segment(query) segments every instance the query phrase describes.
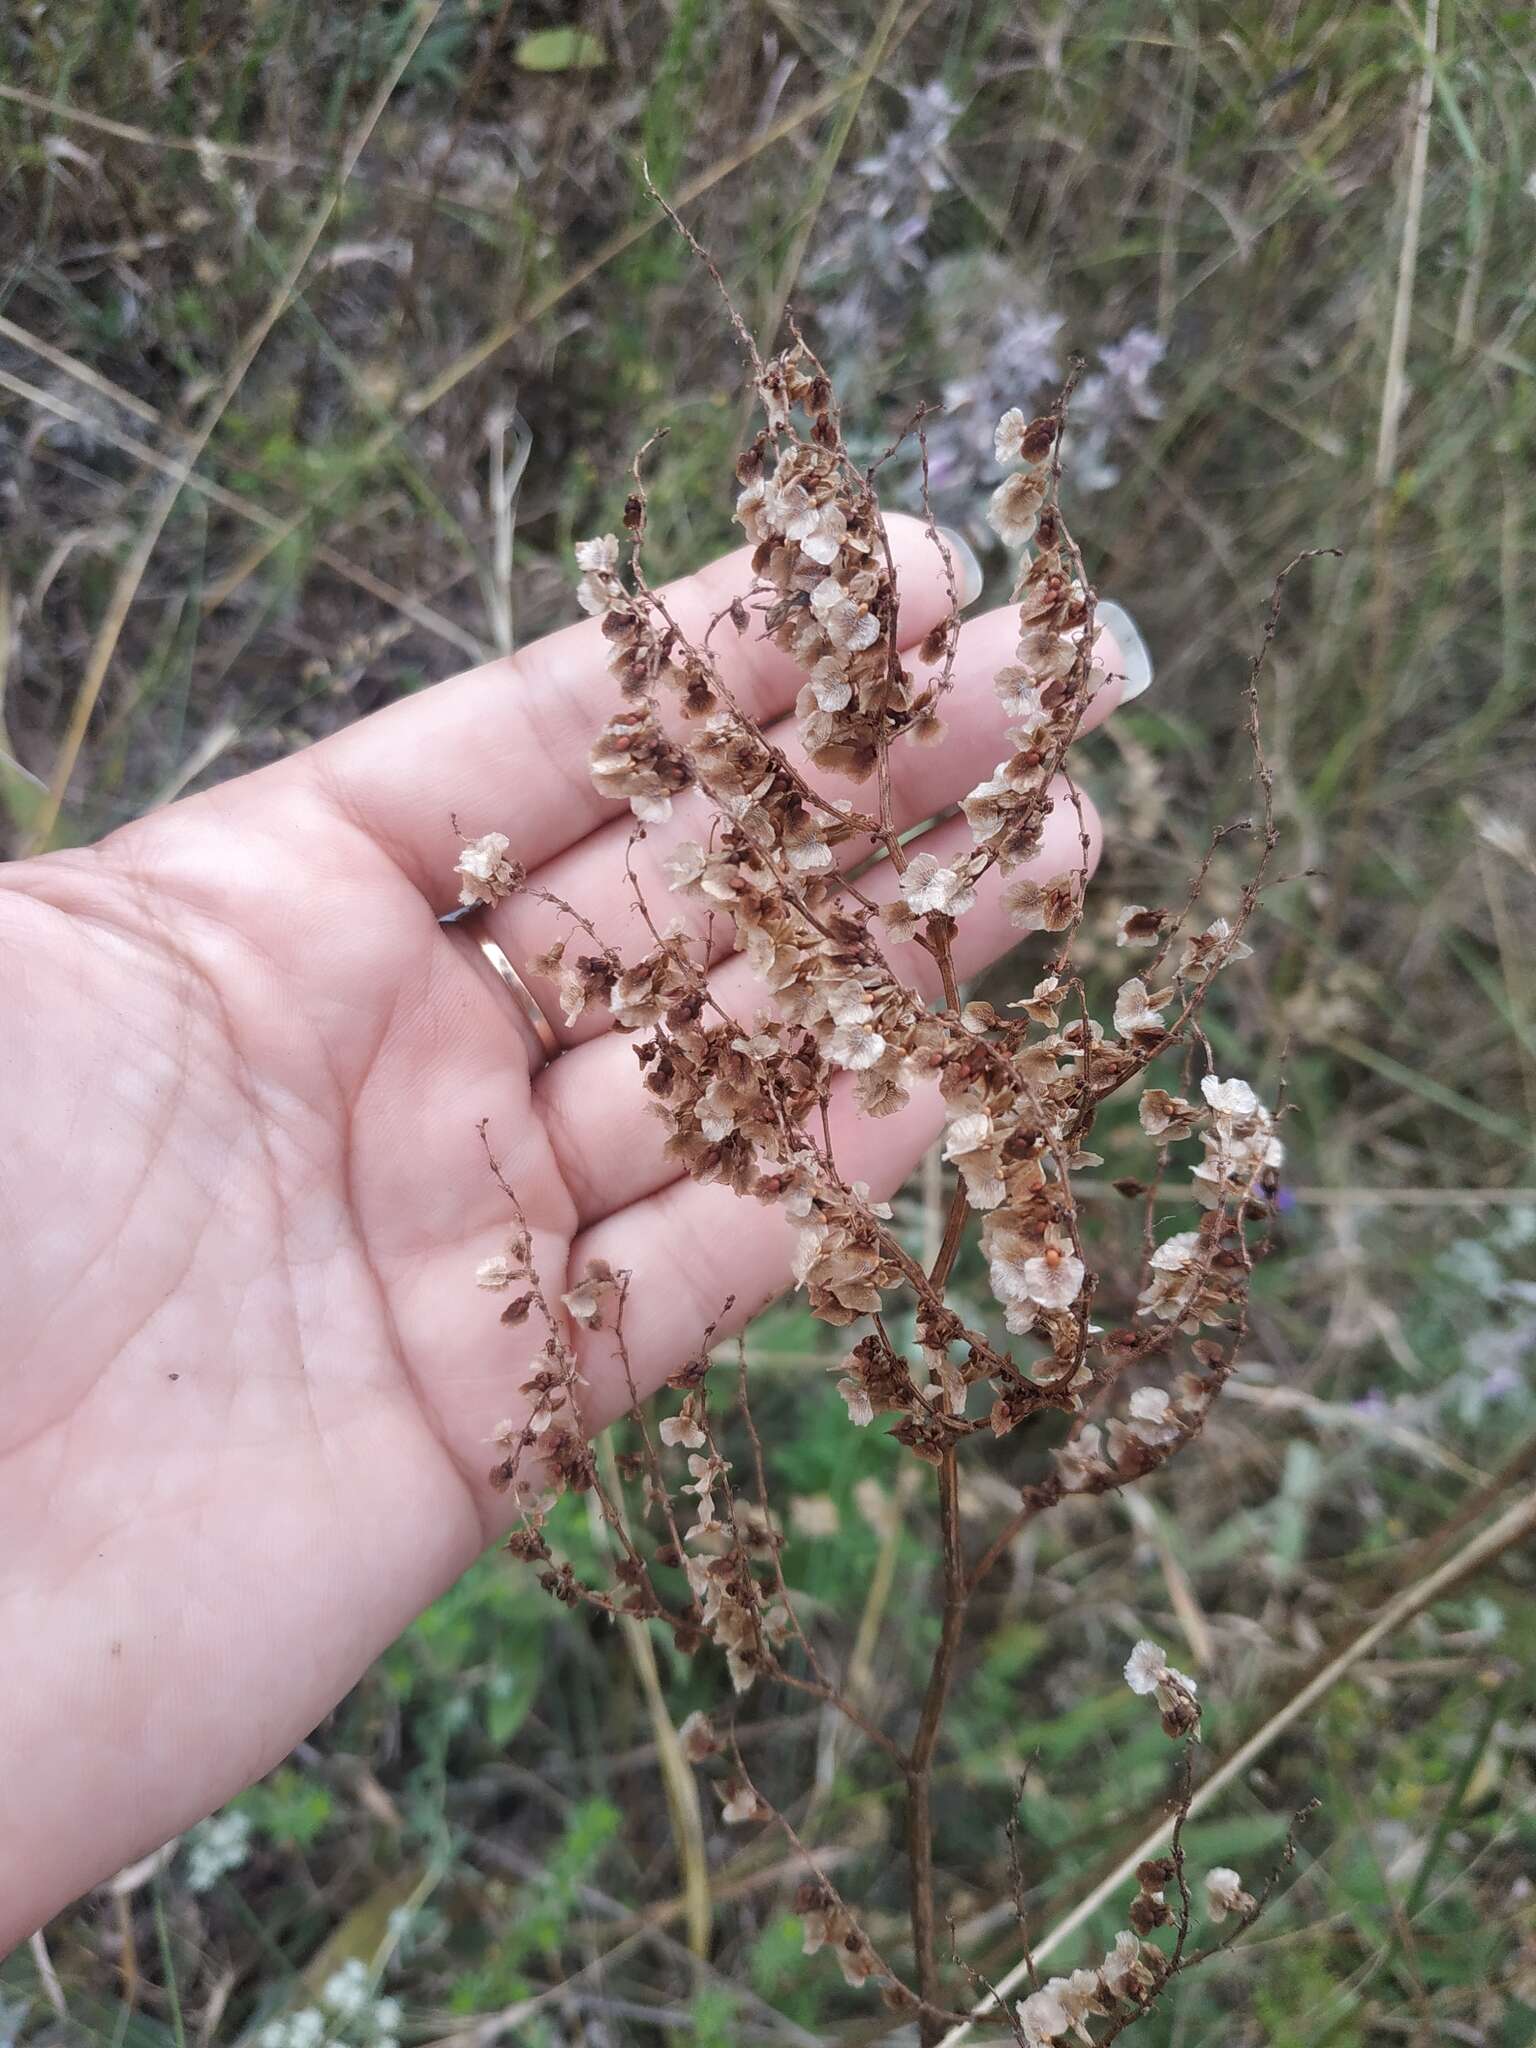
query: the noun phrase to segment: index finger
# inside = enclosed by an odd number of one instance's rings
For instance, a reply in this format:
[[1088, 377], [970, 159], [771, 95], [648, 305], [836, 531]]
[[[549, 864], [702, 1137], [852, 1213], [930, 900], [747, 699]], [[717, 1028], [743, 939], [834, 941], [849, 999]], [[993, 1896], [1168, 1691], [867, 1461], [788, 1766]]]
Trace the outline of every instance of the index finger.
[[[423, 893], [441, 902], [459, 849], [454, 816], [470, 837], [493, 829], [508, 835], [512, 855], [533, 870], [615, 818], [613, 801], [596, 792], [587, 770], [588, 753], [599, 728], [620, 702], [599, 620], [589, 619], [388, 707], [305, 752], [294, 768], [320, 778], [324, 793], [347, 817], [377, 840]], [[899, 598], [897, 644], [902, 651], [918, 645], [950, 609], [949, 583], [943, 556], [923, 521], [894, 515], [887, 522]], [[756, 630], [726, 635], [715, 652], [723, 680], [742, 710], [756, 721], [772, 720], [790, 709], [805, 676], [788, 655]], [[751, 550], [744, 547], [660, 593], [685, 636], [698, 646], [712, 623], [752, 587]], [[957, 585], [966, 572], [955, 562]]]

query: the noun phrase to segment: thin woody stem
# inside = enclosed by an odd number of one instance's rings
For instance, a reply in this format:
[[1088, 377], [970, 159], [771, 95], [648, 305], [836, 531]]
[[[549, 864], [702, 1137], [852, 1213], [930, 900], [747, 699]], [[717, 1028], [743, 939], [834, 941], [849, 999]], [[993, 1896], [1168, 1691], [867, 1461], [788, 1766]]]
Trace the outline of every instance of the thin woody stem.
[[[944, 1582], [944, 1602], [940, 1640], [931, 1668], [919, 1724], [907, 1762], [906, 1841], [916, 1990], [922, 2006], [918, 2022], [920, 2043], [926, 2048], [940, 2039], [944, 2030], [931, 2016], [940, 2003], [936, 1945], [932, 1803], [932, 1768], [966, 1613], [965, 1567], [960, 1533], [958, 1468], [955, 1448], [944, 1449], [938, 1471], [939, 1506]], [[882, 726], [878, 739], [876, 760], [881, 834], [898, 875], [908, 863], [895, 828], [889, 764], [889, 734]], [[933, 1282], [917, 1268], [914, 1278], [920, 1295], [942, 1299], [943, 1282], [957, 1251], [965, 1214], [962, 1195], [958, 1223], [953, 1207], [945, 1238], [954, 1240], [946, 1261], [942, 1246]], [[958, 993], [946, 938], [931, 948], [939, 965], [946, 1007], [958, 1008]], [[880, 531], [893, 591], [895, 586], [894, 566], [882, 522]]]
[[905, 1768], [906, 1758], [898, 1743], [877, 1723], [864, 1714], [840, 1687], [793, 1672], [775, 1658], [772, 1675], [775, 1681], [840, 1713], [862, 1737], [889, 1757], [895, 1765]]
[[959, 1251], [969, 1210], [968, 1199], [964, 1179], [957, 1177], [939, 1249], [929, 1276], [929, 1285], [937, 1293], [942, 1294]]
[[989, 1575], [1022, 1531], [1040, 1510], [1043, 1504], [1032, 1500], [1016, 1510], [983, 1553], [970, 1573], [968, 1584], [968, 1594], [973, 1594]]
[[[1080, 849], [1066, 930], [1055, 905], [1043, 922], [1061, 937], [1023, 1024], [982, 1005], [962, 1019], [953, 916], [930, 908], [900, 832], [891, 771], [896, 740], [938, 737], [937, 703], [954, 679], [960, 595], [952, 560], [932, 518], [921, 413], [924, 523], [943, 563], [950, 612], [920, 646], [921, 694], [899, 648], [897, 566], [871, 481], [850, 460], [826, 376], [803, 343], [766, 363], [731, 308], [767, 417], [740, 464], [740, 519], [754, 545], [752, 590], [715, 615], [695, 648], [645, 574], [644, 448], [634, 466], [629, 577], [591, 557], [621, 690], [640, 705], [606, 726], [599, 786], [639, 799], [694, 788], [709, 878], [678, 876], [706, 905], [701, 927], [657, 927], [626, 849], [627, 881], [654, 949], [621, 991], [619, 958], [571, 911], [600, 951], [617, 1022], [660, 1011], [646, 1078], [692, 1176], [782, 1200], [798, 1222], [812, 1313], [833, 1325], [871, 1316], [843, 1384], [856, 1420], [898, 1411], [894, 1438], [935, 1468], [943, 1604], [915, 1720], [891, 1734], [860, 1707], [859, 1650], [847, 1682], [819, 1658], [788, 1587], [742, 1349], [737, 1386], [756, 1506], [733, 1490], [705, 1388], [708, 1345], [668, 1382], [686, 1395], [688, 1425], [666, 1433], [709, 1454], [690, 1461], [699, 1525], [680, 1533], [660, 1456], [640, 1415], [642, 1455], [619, 1467], [618, 1504], [568, 1451], [566, 1483], [595, 1486], [618, 1550], [614, 1591], [588, 1590], [567, 1563], [542, 1575], [558, 1599], [637, 1617], [651, 1603], [687, 1655], [712, 1638], [738, 1685], [774, 1680], [857, 1728], [903, 1792], [913, 1987], [898, 1981], [828, 1883], [792, 1824], [757, 1794], [730, 1737], [738, 1784], [724, 1784], [728, 1821], [774, 1819], [815, 1879], [807, 1912], [853, 1983], [876, 1983], [927, 2048], [951, 2037], [942, 1991], [952, 1972], [1001, 1999], [958, 1955], [936, 1883], [933, 1780], [973, 1596], [1030, 1521], [1065, 1498], [1107, 1494], [1156, 1469], [1198, 1434], [1242, 1344], [1260, 1180], [1249, 1156], [1225, 1153], [1194, 1253], [1143, 1303], [1148, 1319], [1094, 1344], [1088, 1325], [1098, 1283], [1088, 1272], [1072, 1172], [1102, 1102], [1179, 1044], [1212, 1065], [1199, 1017], [1212, 977], [1232, 956], [1257, 905], [1277, 836], [1272, 775], [1260, 746], [1258, 680], [1280, 614], [1281, 576], [1244, 700], [1263, 817], [1250, 825], [1260, 856], [1225, 927], [1185, 933], [1222, 838], [1215, 839], [1178, 916], [1158, 911], [1153, 975], [1182, 936], [1187, 952], [1148, 1027], [1099, 1032], [1069, 955], [1082, 923], [1092, 844], [1085, 803], [1065, 763], [1095, 688], [1096, 598], [1061, 510], [1062, 428], [1082, 363], [1077, 361], [1048, 421], [1036, 423], [1026, 489], [1041, 535], [1016, 579], [1021, 667], [997, 679], [1007, 706], [1022, 675], [1034, 704], [1008, 763], [964, 805], [974, 845], [955, 865], [968, 884], [1039, 854], [1057, 775], [1065, 774]], [[882, 1204], [838, 1168], [828, 1107], [838, 1070], [880, 1067], [855, 1089], [856, 1106], [878, 1116], [917, 1082], [940, 1078], [947, 1120], [984, 1108], [1006, 1226], [990, 1256], [1083, 1266], [1070, 1314], [1048, 1288], [993, 1281], [1011, 1329], [1050, 1349], [1021, 1365], [946, 1298], [978, 1196], [957, 1173], [942, 1227], [915, 1258]], [[1019, 1490], [1009, 1522], [968, 1562], [960, 1509], [959, 1445], [1056, 1407], [1072, 1425], [1057, 1471]], [[806, 765], [798, 767], [737, 702], [710, 644], [725, 617], [744, 635], [756, 614], [764, 636], [814, 683], [815, 711], [796, 709]], [[1231, 1345], [1196, 1341], [1203, 1377], [1180, 1385], [1176, 1429], [1115, 1436], [1106, 1462], [1088, 1423], [1123, 1376], [1214, 1320], [1182, 1313], [1215, 1302]], [[731, 917], [737, 949], [768, 978], [781, 1014], [744, 1037], [709, 990], [716, 916]], [[535, 1393], [576, 1407], [576, 1342], [532, 1282], [550, 1337]], [[642, 1554], [620, 1524], [625, 1483], [640, 1484], [644, 1522], [661, 1506], [668, 1536]], [[843, 806], [814, 785], [823, 768], [875, 783], [878, 817]], [[1191, 1799], [1187, 1774], [1173, 1844], [1180, 1908], [1173, 1971], [1191, 1961], [1182, 1821]], [[893, 1343], [880, 1313], [885, 1294], [911, 1294], [918, 1344]], [[651, 1565], [686, 1571], [691, 1601], [673, 1616], [654, 1594]], [[893, 970], [885, 927], [934, 962], [919, 975]], [[837, 1035], [862, 1004], [873, 1033], [858, 1050]], [[663, 683], [680, 698], [681, 738], [662, 725]], [[756, 1180], [724, 1148], [726, 1137], [750, 1137]], [[620, 1286], [617, 1342], [632, 1401], [637, 1393], [621, 1330], [627, 1276]], [[992, 1382], [991, 1413], [968, 1416], [964, 1396]], [[882, 854], [888, 863], [871, 895], [853, 877]], [[1102, 2012], [1111, 2039], [1143, 2014]], [[719, 270], [671, 215], [723, 293]], [[1155, 1218], [1149, 1206], [1142, 1265], [1152, 1250]], [[522, 1263], [532, 1241], [518, 1210]]]
[[[960, 1524], [958, 1467], [955, 1450], [946, 1450], [939, 1468], [939, 1500], [944, 1587], [941, 1633], [907, 1767], [907, 1849], [910, 1885], [910, 1912], [918, 1995], [926, 2007], [939, 2006], [933, 1864], [932, 1768], [963, 1630], [969, 1595]], [[924, 2015], [919, 2022], [920, 2042], [927, 2048], [943, 2033]]]

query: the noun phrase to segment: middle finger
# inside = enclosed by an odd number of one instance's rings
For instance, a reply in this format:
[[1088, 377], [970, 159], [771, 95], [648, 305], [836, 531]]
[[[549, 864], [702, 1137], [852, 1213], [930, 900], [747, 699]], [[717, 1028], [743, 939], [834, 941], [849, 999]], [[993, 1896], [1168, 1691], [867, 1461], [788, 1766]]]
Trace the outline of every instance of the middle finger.
[[[671, 894], [664, 862], [685, 841], [706, 842], [718, 811], [696, 788], [674, 802], [673, 818], [635, 838], [633, 818], [624, 813], [533, 875], [532, 884], [565, 902], [592, 923], [601, 940], [622, 953], [654, 943], [638, 909], [626, 870], [626, 853], [639, 891], [659, 928], [679, 920], [697, 937], [709, 930], [712, 960], [732, 949], [733, 920], [694, 899]], [[949, 730], [941, 747], [896, 746], [890, 755], [895, 828], [902, 834], [955, 804], [990, 773], [1006, 746], [1007, 717], [990, 683], [1012, 658], [1018, 631], [1016, 610], [1005, 606], [962, 624], [954, 667], [955, 685], [942, 707]], [[563, 1049], [584, 1043], [610, 1028], [606, 1011], [590, 1011], [566, 1026], [551, 985], [529, 975], [526, 964], [561, 938], [574, 938], [574, 951], [588, 950], [589, 942], [553, 903], [522, 892], [495, 910], [487, 927], [532, 987]], [[857, 785], [831, 778], [809, 767], [792, 716], [769, 728], [766, 736], [807, 779], [831, 795], [851, 794], [856, 808], [874, 809], [874, 784]], [[1100, 631], [1095, 654], [1109, 676], [1087, 706], [1081, 729], [1085, 733], [1106, 719], [1119, 700], [1124, 662], [1111, 635]], [[872, 850], [869, 838], [859, 836], [832, 849], [836, 867], [846, 873]], [[936, 671], [917, 663], [918, 687]]]

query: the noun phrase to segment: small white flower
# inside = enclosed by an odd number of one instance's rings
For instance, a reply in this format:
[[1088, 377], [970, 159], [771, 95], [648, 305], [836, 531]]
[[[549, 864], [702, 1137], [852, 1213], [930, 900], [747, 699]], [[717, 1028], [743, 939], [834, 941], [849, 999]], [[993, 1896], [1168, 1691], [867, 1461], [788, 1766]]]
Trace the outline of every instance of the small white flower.
[[1092, 2038], [1086, 2023], [1089, 2018], [1102, 2015], [1104, 2008], [1104, 1993], [1099, 1972], [1080, 1968], [1074, 1970], [1070, 1978], [1052, 1977], [1044, 1988], [1057, 1994], [1077, 2039], [1092, 2046]]
[[977, 896], [968, 876], [952, 867], [942, 866], [933, 855], [919, 854], [911, 862], [901, 878], [901, 892], [909, 908], [918, 915], [936, 912], [958, 917], [973, 907]]
[[199, 1893], [208, 1891], [231, 1871], [240, 1867], [249, 1855], [252, 1829], [250, 1819], [241, 1811], [227, 1811], [212, 1815], [192, 1829], [187, 1836], [185, 1877], [188, 1888]]
[[1030, 1300], [1025, 1270], [1026, 1264], [1014, 1258], [994, 1257], [989, 1264], [989, 1280], [994, 1297], [1003, 1304], [1022, 1304]]
[[1142, 1443], [1154, 1446], [1176, 1442], [1181, 1433], [1178, 1419], [1171, 1409], [1169, 1396], [1164, 1388], [1153, 1386], [1139, 1389], [1130, 1397], [1129, 1410], [1133, 1420], [1131, 1433]]
[[370, 1975], [366, 1964], [359, 1958], [350, 1958], [326, 1979], [321, 1992], [322, 2002], [343, 2017], [356, 2017], [371, 2004]]
[[886, 1041], [880, 1033], [867, 1028], [862, 1024], [842, 1024], [834, 1033], [828, 1045], [828, 1055], [835, 1064], [852, 1071], [863, 1071], [876, 1066], [886, 1050]]
[[997, 830], [1002, 818], [1005, 805], [1013, 799], [1014, 793], [1003, 773], [1003, 763], [988, 778], [975, 786], [961, 801], [961, 809], [974, 836], [981, 839]]
[[1116, 1934], [1114, 1948], [1106, 1954], [1100, 1973], [1105, 1989], [1114, 1997], [1131, 2002], [1139, 2002], [1139, 1993], [1156, 1982], [1151, 1970], [1142, 1958], [1142, 1943], [1136, 1935], [1128, 1930]]
[[1008, 548], [1022, 548], [1034, 535], [1044, 494], [1044, 484], [1033, 472], [1021, 471], [1008, 477], [993, 494], [988, 507], [988, 521]]
[[256, 2037], [261, 2048], [318, 2048], [329, 2030], [323, 2012], [317, 2007], [309, 2006], [270, 2021]]
[[984, 1111], [975, 1111], [955, 1117], [949, 1124], [946, 1133], [943, 1159], [948, 1163], [955, 1163], [967, 1155], [979, 1149], [991, 1139], [993, 1131], [992, 1118]]
[[836, 983], [823, 990], [828, 1013], [837, 1025], [854, 1025], [872, 1022], [875, 1012], [862, 985], [853, 979]]
[[689, 1762], [697, 1764], [720, 1751], [721, 1743], [712, 1722], [702, 1710], [694, 1709], [678, 1727], [678, 1735], [685, 1756]]
[[730, 1468], [726, 1462], [714, 1454], [704, 1456], [690, 1455], [687, 1462], [692, 1484], [685, 1485], [682, 1490], [702, 1498], [725, 1476]]
[[1021, 634], [1016, 650], [1019, 661], [1042, 683], [1064, 681], [1077, 662], [1077, 642], [1073, 635], [1059, 633], [1047, 625], [1034, 625]]
[[785, 845], [786, 862], [792, 872], [803, 873], [819, 872], [830, 868], [833, 864], [832, 848], [818, 834], [809, 831], [793, 843]]
[[669, 891], [675, 892], [697, 884], [705, 872], [707, 857], [702, 847], [694, 841], [682, 841], [662, 861], [662, 867], [668, 878]]
[[1097, 1424], [1087, 1424], [1078, 1434], [1053, 1452], [1063, 1488], [1069, 1492], [1083, 1490], [1102, 1471], [1102, 1432]]
[[767, 537], [772, 528], [768, 513], [768, 492], [764, 479], [757, 479], [742, 490], [736, 500], [735, 517], [742, 524], [748, 539], [755, 544]]
[[1238, 962], [1252, 957], [1253, 949], [1243, 941], [1234, 939], [1230, 920], [1223, 916], [1215, 918], [1202, 936], [1221, 952], [1223, 960], [1229, 962]]
[[968, 1200], [972, 1209], [987, 1210], [1000, 1206], [1007, 1191], [999, 1171], [999, 1161], [991, 1118], [985, 1111], [967, 1112], [953, 1119], [947, 1129], [943, 1154], [944, 1161], [958, 1166], [965, 1181]]
[[510, 1285], [517, 1271], [512, 1262], [505, 1254], [498, 1254], [481, 1261], [476, 1267], [475, 1282], [478, 1287], [492, 1291], [500, 1291]]
[[808, 558], [824, 567], [837, 561], [847, 531], [846, 518], [840, 507], [833, 503], [816, 507], [807, 497], [803, 509], [794, 509], [784, 526], [785, 539], [798, 545]]
[[737, 1825], [768, 1818], [768, 1813], [752, 1787], [746, 1781], [727, 1781], [721, 1818], [728, 1824]]
[[561, 1295], [562, 1303], [574, 1321], [588, 1328], [599, 1328], [605, 1304], [619, 1295], [619, 1285], [605, 1261], [589, 1260], [576, 1285]]
[[1017, 876], [1003, 891], [1001, 901], [1011, 923], [1019, 929], [1029, 931], [1061, 931], [1070, 924], [1078, 908], [1079, 894], [1077, 885], [1071, 876], [1061, 875], [1040, 883], [1026, 876]]
[[1123, 1039], [1139, 1031], [1150, 1031], [1162, 1028], [1163, 1018], [1161, 1010], [1154, 1007], [1149, 1000], [1149, 993], [1142, 979], [1133, 977], [1121, 986], [1118, 992], [1114, 1017], [1114, 1029]]
[[852, 654], [873, 646], [880, 636], [879, 622], [875, 615], [849, 602], [839, 606], [825, 616], [824, 624], [828, 635], [835, 645]]
[[837, 1390], [845, 1402], [850, 1420], [855, 1426], [862, 1427], [871, 1424], [874, 1418], [874, 1411], [868, 1391], [862, 1382], [850, 1376], [842, 1379], [837, 1383]]
[[1221, 1922], [1230, 1914], [1244, 1914], [1252, 1910], [1256, 1902], [1253, 1896], [1244, 1889], [1239, 1873], [1229, 1867], [1216, 1867], [1209, 1872], [1204, 1881], [1206, 1904], [1209, 1916], [1213, 1922]]
[[1135, 1644], [1125, 1666], [1124, 1677], [1133, 1694], [1147, 1697], [1155, 1691], [1167, 1666], [1165, 1654], [1159, 1646], [1147, 1639], [1142, 1639]]
[[482, 879], [487, 878], [508, 851], [510, 843], [505, 834], [490, 832], [463, 847], [456, 871]]
[[699, 1424], [687, 1401], [677, 1415], [663, 1418], [658, 1426], [658, 1434], [662, 1443], [670, 1447], [701, 1448], [706, 1441], [705, 1433]]
[[1152, 1269], [1159, 1271], [1181, 1273], [1189, 1270], [1200, 1254], [1202, 1239], [1197, 1231], [1175, 1233], [1156, 1248], [1149, 1262]]
[[616, 536], [609, 534], [577, 542], [574, 551], [576, 564], [584, 573], [602, 575], [616, 572], [619, 559], [619, 544]]
[[510, 843], [505, 834], [490, 832], [464, 846], [453, 871], [461, 877], [460, 902], [465, 908], [477, 903], [492, 905], [511, 893], [519, 878], [519, 872], [507, 858]]
[[843, 666], [831, 656], [823, 656], [814, 664], [809, 677], [811, 690], [818, 708], [824, 712], [833, 713], [843, 709], [852, 701], [853, 691]]
[[1202, 1080], [1201, 1087], [1205, 1100], [1217, 1114], [1235, 1117], [1252, 1117], [1259, 1109], [1258, 1098], [1250, 1085], [1239, 1079], [1222, 1082], [1212, 1075], [1206, 1075]]
[[1180, 1689], [1192, 1697], [1198, 1692], [1197, 1681], [1169, 1666], [1162, 1648], [1149, 1640], [1143, 1638], [1135, 1644], [1126, 1664], [1124, 1674], [1130, 1689], [1139, 1696], [1157, 1695], [1160, 1704], [1164, 1704], [1164, 1695]]
[[1139, 1099], [1138, 1117], [1142, 1130], [1149, 1136], [1165, 1137], [1170, 1142], [1190, 1135], [1201, 1112], [1185, 1099], [1160, 1088], [1148, 1088]]
[[1025, 429], [1028, 423], [1022, 411], [1016, 407], [1006, 411], [997, 422], [994, 437], [995, 456], [998, 463], [1003, 464], [1020, 460]]
[[[827, 1225], [819, 1218], [811, 1214], [799, 1230], [791, 1263], [792, 1277], [798, 1285], [805, 1285], [810, 1272], [818, 1261], [827, 1233]], [[794, 1205], [786, 1203], [791, 1215], [796, 1213]]]
[[576, 543], [574, 552], [577, 566], [583, 571], [577, 590], [578, 603], [589, 616], [603, 615], [623, 594], [617, 573], [619, 562], [619, 541], [612, 534]]
[[1085, 1268], [1081, 1259], [1070, 1253], [1062, 1253], [1053, 1248], [1047, 1254], [1026, 1260], [1024, 1268], [1026, 1290], [1029, 1298], [1040, 1306], [1048, 1309], [1063, 1310], [1071, 1306], [1081, 1292], [1085, 1277]]
[[1017, 2015], [1027, 2048], [1051, 2048], [1067, 2031], [1071, 2023], [1067, 2012], [1055, 1990], [1048, 1986], [1032, 1993], [1017, 2005]]
[[1038, 687], [1029, 670], [1016, 664], [1000, 670], [994, 679], [994, 689], [1004, 712], [1009, 720], [1031, 728], [1040, 723], [1046, 716]]

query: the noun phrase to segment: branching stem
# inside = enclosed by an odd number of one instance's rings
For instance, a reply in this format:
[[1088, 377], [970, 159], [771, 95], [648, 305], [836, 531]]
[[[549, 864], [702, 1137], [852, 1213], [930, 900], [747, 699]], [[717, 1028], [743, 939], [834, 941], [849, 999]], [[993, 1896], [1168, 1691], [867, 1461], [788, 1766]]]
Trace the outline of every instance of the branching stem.
[[[941, 1629], [917, 1730], [907, 1764], [907, 1840], [911, 1922], [918, 1995], [926, 2007], [940, 2004], [935, 1945], [936, 1922], [934, 1896], [932, 1796], [933, 1765], [964, 1626], [969, 1597], [960, 1520], [958, 1465], [954, 1449], [945, 1451], [938, 1473], [944, 1593]], [[943, 2032], [924, 2017], [919, 2023], [922, 2048], [930, 2048]]]

